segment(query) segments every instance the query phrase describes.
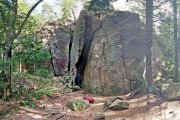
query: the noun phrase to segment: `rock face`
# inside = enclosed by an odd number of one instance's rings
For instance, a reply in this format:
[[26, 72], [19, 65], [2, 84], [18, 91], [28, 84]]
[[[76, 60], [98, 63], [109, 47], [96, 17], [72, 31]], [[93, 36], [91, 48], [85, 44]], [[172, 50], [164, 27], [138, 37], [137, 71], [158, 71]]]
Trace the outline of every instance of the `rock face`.
[[[77, 24], [81, 24], [81, 26], [76, 25], [75, 35], [73, 41], [72, 50], [73, 54], [72, 55], [76, 54], [77, 57], [71, 61], [71, 66], [76, 66], [76, 69], [80, 70], [80, 73], [83, 74], [83, 87], [93, 94], [104, 95], [121, 95], [127, 93], [131, 91], [131, 84], [130, 80], [134, 80], [143, 79], [143, 73], [145, 64], [144, 63], [144, 59], [146, 52], [146, 41], [145, 32], [141, 28], [140, 22], [138, 14], [123, 11], [115, 13], [115, 14], [110, 16], [106, 16], [103, 20], [100, 20], [94, 16], [89, 13], [85, 13], [85, 11], [82, 11], [78, 20]], [[83, 48], [80, 46], [75, 47], [75, 44], [78, 45], [77, 43], [84, 43]], [[71, 71], [71, 76], [75, 75], [73, 67]], [[84, 39], [81, 39], [82, 34], [84, 37]], [[82, 27], [82, 23], [84, 23], [84, 27]]]
[[[106, 16], [101, 20], [99, 19], [92, 13], [84, 11], [81, 11], [80, 15], [77, 21], [75, 29], [71, 21], [62, 22], [52, 21], [47, 22], [43, 27], [39, 28], [36, 32], [38, 42], [41, 42], [45, 45], [44, 49], [48, 49], [51, 53], [52, 59], [46, 61], [42, 63], [48, 65], [49, 70], [53, 71], [55, 76], [62, 76], [69, 72], [71, 80], [70, 83], [76, 84], [75, 79], [78, 71], [83, 75], [83, 79], [82, 86], [91, 93], [105, 96], [110, 95], [121, 95], [130, 92], [136, 88], [139, 81], [143, 79], [143, 75], [145, 66], [144, 60], [146, 53], [147, 42], [146, 40], [145, 31], [141, 29], [141, 26], [138, 14], [128, 12], [124, 11], [117, 12], [113, 15]], [[154, 69], [154, 77], [156, 77], [158, 72], [162, 70], [163, 68], [162, 64], [160, 63], [162, 54], [159, 52], [158, 45], [154, 44], [153, 50], [154, 60], [153, 71]]]
[[85, 17], [87, 14], [87, 12], [83, 11], [81, 11], [80, 15], [77, 21], [74, 34], [73, 38], [73, 42], [72, 45], [70, 59], [71, 57], [70, 66], [71, 66], [70, 69], [70, 75], [71, 79], [73, 82], [73, 84], [75, 84], [75, 80], [77, 72], [77, 68], [81, 63], [81, 61], [80, 56], [83, 48], [84, 42], [84, 36], [83, 38], [84, 34], [85, 22]]
[[69, 52], [71, 41], [72, 43], [72, 35], [71, 30], [73, 27], [73, 25], [71, 21], [62, 22], [54, 21], [48, 21], [46, 24], [37, 30], [36, 29], [36, 34], [38, 42], [42, 42], [44, 44], [45, 48], [49, 50], [51, 54], [52, 58], [52, 59], [45, 62], [46, 66], [49, 62], [49, 66], [51, 65], [52, 67], [48, 67], [54, 70], [53, 71], [53, 72], [55, 76], [60, 76], [65, 75], [68, 71], [69, 56], [70, 50]]
[[54, 74], [57, 75], [61, 75], [61, 76], [68, 72], [68, 68], [69, 56], [69, 48], [70, 38], [70, 34], [68, 33], [69, 34], [64, 33], [61, 29], [58, 29], [56, 32], [56, 39], [55, 37], [53, 44], [52, 42], [50, 46], [50, 50], [52, 57], [52, 61], [54, 69]]

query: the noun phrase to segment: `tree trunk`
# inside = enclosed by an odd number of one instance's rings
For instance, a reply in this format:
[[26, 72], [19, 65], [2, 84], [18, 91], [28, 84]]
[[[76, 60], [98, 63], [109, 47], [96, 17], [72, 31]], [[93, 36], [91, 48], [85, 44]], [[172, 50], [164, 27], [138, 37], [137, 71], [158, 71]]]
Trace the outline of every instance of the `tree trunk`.
[[178, 0], [173, 0], [173, 17], [174, 21], [173, 19], [174, 25], [174, 45], [175, 43], [174, 48], [175, 46], [174, 55], [174, 81], [176, 82], [180, 81], [178, 79], [178, 67], [179, 63], [178, 65], [179, 60], [178, 55], [178, 48], [177, 33], [177, 28], [178, 30], [177, 23], [177, 10], [176, 1]]
[[[9, 85], [6, 87], [9, 87], [4, 89], [9, 89], [10, 95], [10, 97], [12, 97], [12, 93], [11, 84], [12, 83], [11, 80], [11, 73], [12, 75], [11, 70], [11, 63], [10, 61], [8, 65], [5, 66], [7, 67], [3, 70], [4, 76], [4, 78], [7, 78], [7, 80], [3, 80], [3, 84], [7, 83], [8, 81]], [[6, 51], [4, 51], [3, 56], [3, 60], [6, 61], [10, 60], [12, 56], [12, 51], [10, 46], [10, 49]], [[5, 100], [6, 98], [7, 96], [5, 96]], [[7, 93], [3, 93], [6, 94], [7, 95]], [[4, 92], [6, 92], [5, 90]]]
[[71, 10], [72, 12], [73, 17], [74, 21], [74, 25], [76, 25], [76, 20], [77, 20], [74, 10]]
[[146, 0], [146, 32], [147, 42], [146, 57], [146, 65], [145, 70], [146, 68], [145, 78], [147, 82], [147, 89], [149, 93], [150, 93], [154, 91], [153, 86], [152, 68], [151, 64], [152, 64], [151, 58], [152, 54], [151, 47], [152, 49], [153, 37], [153, 0]]

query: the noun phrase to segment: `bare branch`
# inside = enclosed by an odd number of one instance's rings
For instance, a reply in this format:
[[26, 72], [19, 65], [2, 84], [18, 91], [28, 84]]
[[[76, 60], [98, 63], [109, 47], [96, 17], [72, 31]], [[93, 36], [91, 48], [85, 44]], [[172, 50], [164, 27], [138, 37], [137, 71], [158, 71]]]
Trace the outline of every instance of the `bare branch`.
[[165, 2], [161, 2], [158, 6], [153, 7], [156, 8], [152, 10], [160, 9], [158, 8], [160, 7], [164, 4], [168, 2], [167, 1], [163, 1]]

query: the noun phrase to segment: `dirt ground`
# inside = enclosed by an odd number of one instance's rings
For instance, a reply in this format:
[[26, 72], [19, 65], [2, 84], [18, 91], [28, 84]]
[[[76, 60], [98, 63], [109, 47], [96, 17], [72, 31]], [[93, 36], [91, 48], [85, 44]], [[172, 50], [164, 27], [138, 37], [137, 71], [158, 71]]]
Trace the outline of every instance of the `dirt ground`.
[[[8, 118], [4, 119], [5, 120], [52, 120], [51, 118], [47, 118], [45, 115], [44, 104], [59, 105], [63, 106], [64, 107], [63, 112], [65, 115], [59, 119], [62, 120], [94, 120], [95, 118], [98, 114], [102, 114], [104, 115], [106, 120], [180, 120], [180, 101], [167, 101], [165, 100], [161, 97], [151, 94], [147, 95], [148, 94], [136, 95], [136, 97], [127, 101], [130, 103], [129, 109], [116, 111], [110, 110], [104, 111], [103, 109], [103, 105], [106, 100], [113, 97], [113, 96], [109, 97], [105, 97], [95, 96], [87, 93], [85, 90], [81, 89], [82, 90], [63, 95], [59, 94], [53, 96], [52, 98], [46, 97], [42, 100], [37, 101], [34, 109], [26, 108], [21, 106], [19, 111], [9, 115]], [[70, 100], [77, 98], [81, 98], [84, 96], [94, 98], [95, 102], [89, 105], [91, 106], [86, 109], [81, 111], [72, 111], [66, 107], [66, 103]]]

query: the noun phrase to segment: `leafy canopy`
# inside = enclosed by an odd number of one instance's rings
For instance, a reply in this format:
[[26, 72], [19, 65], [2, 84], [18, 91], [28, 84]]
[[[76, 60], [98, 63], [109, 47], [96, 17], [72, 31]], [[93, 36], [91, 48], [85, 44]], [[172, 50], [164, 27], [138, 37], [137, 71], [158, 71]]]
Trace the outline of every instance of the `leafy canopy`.
[[97, 13], [107, 13], [112, 11], [113, 9], [114, 11], [114, 8], [110, 3], [118, 0], [92, 0], [88, 2], [86, 2], [85, 7], [87, 10], [91, 11], [91, 10]]

